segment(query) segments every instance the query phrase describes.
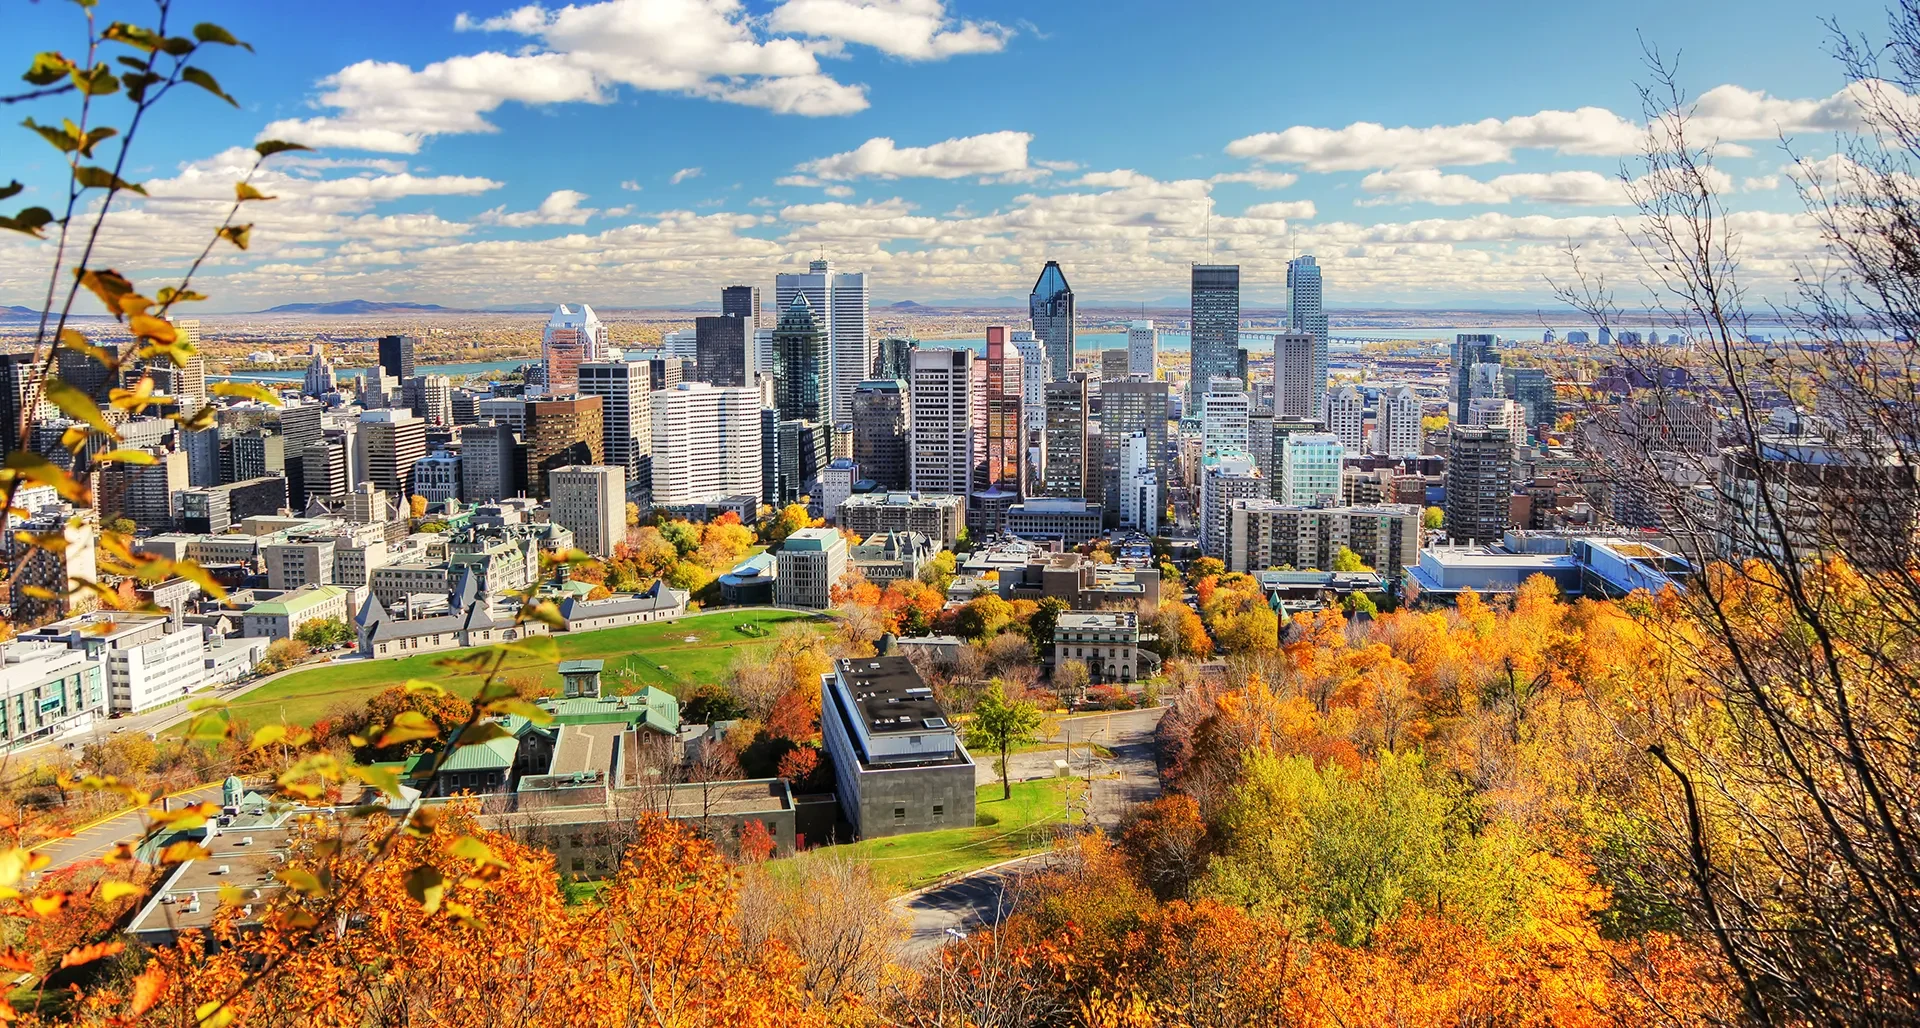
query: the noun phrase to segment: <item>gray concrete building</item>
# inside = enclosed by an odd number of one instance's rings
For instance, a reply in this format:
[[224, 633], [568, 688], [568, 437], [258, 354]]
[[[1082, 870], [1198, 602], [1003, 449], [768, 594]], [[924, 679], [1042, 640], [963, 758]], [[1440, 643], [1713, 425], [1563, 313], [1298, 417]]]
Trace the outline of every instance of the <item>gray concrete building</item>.
[[939, 703], [905, 656], [887, 655], [837, 660], [832, 674], [822, 676], [822, 738], [833, 761], [841, 810], [859, 838], [871, 838], [975, 824], [975, 765]]

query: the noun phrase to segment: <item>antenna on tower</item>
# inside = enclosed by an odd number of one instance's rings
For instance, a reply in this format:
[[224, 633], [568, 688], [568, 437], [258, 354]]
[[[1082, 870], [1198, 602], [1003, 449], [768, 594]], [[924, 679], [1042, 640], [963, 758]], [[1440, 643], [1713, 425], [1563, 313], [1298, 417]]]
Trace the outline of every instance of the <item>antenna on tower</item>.
[[1205, 199], [1206, 206], [1205, 227], [1207, 246], [1207, 252], [1210, 259], [1214, 252], [1211, 230], [1211, 209], [1213, 205], [1213, 200], [1209, 192]]

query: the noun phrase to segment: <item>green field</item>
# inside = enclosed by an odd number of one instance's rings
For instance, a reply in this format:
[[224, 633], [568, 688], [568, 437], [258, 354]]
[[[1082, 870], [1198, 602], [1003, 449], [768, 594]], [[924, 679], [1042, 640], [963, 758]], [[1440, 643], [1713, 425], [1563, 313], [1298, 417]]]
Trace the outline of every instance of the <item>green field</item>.
[[1002, 786], [996, 783], [978, 788], [976, 826], [867, 840], [812, 850], [793, 859], [801, 862], [823, 854], [849, 854], [866, 863], [891, 893], [902, 893], [935, 883], [944, 876], [974, 870], [1020, 856], [1046, 851], [1053, 845], [1053, 830], [1066, 821], [1070, 804], [1072, 821], [1083, 820], [1080, 805], [1086, 784], [1078, 779], [1052, 779], [1013, 783], [1011, 800], [1002, 800]]
[[[562, 659], [600, 658], [606, 661], [605, 686], [612, 692], [629, 692], [650, 684], [680, 694], [686, 685], [720, 681], [735, 660], [769, 650], [784, 626], [793, 625], [824, 632], [831, 623], [822, 618], [784, 611], [754, 608], [695, 615], [672, 621], [554, 636]], [[239, 698], [230, 707], [233, 716], [256, 726], [276, 722], [308, 725], [342, 702], [359, 703], [387, 688], [416, 678], [436, 681], [469, 697], [479, 689], [479, 676], [451, 676], [435, 662], [471, 650], [455, 650], [397, 658], [324, 665], [287, 675]], [[536, 668], [550, 684], [560, 684], [554, 666], [527, 663], [521, 667]]]

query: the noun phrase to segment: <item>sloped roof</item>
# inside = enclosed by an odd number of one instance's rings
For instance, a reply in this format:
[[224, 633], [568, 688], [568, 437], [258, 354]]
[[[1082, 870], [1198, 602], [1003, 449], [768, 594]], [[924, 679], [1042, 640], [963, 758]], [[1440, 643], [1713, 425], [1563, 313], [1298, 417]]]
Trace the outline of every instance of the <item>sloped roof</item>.
[[637, 726], [641, 725], [665, 735], [677, 735], [679, 727], [679, 702], [673, 695], [660, 689], [649, 686], [632, 695], [562, 699], [558, 698], [541, 700], [540, 705], [554, 715], [555, 725], [625, 723]]

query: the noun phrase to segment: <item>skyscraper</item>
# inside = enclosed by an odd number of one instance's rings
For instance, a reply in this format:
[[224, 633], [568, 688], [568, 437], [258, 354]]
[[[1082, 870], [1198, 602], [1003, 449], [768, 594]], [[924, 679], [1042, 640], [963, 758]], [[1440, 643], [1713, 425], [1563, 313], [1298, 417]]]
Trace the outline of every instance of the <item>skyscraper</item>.
[[750, 388], [718, 387], [696, 382], [683, 382], [672, 388], [651, 393], [653, 456], [653, 501], [656, 506], [679, 506], [710, 502], [739, 494], [759, 495], [762, 490], [762, 418], [759, 391]]
[[1128, 328], [1128, 374], [1151, 379], [1158, 374], [1159, 345], [1158, 333], [1151, 319], [1131, 321]]
[[1037, 280], [1030, 297], [1030, 316], [1035, 334], [1043, 343], [1048, 361], [1050, 381], [1065, 379], [1072, 369], [1075, 343], [1075, 297], [1057, 261], [1048, 261]]
[[905, 381], [894, 379], [875, 379], [860, 383], [855, 389], [853, 405], [853, 458], [865, 476], [887, 491], [905, 491], [909, 486], [908, 434], [910, 419], [909, 393]]
[[311, 349], [311, 359], [305, 373], [302, 391], [302, 396], [313, 397], [320, 397], [338, 390], [337, 377], [334, 368], [325, 355], [323, 347], [315, 343]]
[[1323, 302], [1321, 271], [1312, 255], [1304, 255], [1289, 261], [1287, 275], [1287, 286], [1289, 298], [1289, 326], [1292, 330], [1311, 334], [1314, 340], [1311, 374], [1316, 385], [1312, 400], [1316, 411], [1321, 404], [1327, 376], [1329, 326]]
[[528, 494], [537, 498], [548, 496], [546, 474], [552, 468], [575, 464], [604, 465], [604, 411], [601, 396], [528, 399], [525, 408], [525, 426], [523, 437], [525, 456], [525, 483]]
[[409, 496], [412, 466], [426, 454], [426, 423], [408, 411], [393, 409], [362, 411], [356, 439], [367, 473], [367, 479], [376, 487], [392, 495]]
[[865, 273], [835, 273], [829, 260], [814, 260], [806, 274], [781, 274], [776, 277], [776, 308], [785, 315], [795, 295], [804, 295], [827, 337], [830, 369], [825, 392], [830, 401], [829, 410], [820, 420], [834, 425], [850, 419], [852, 390], [859, 382], [870, 379], [873, 362], [869, 332], [869, 289]]
[[415, 351], [419, 341], [417, 337], [405, 334], [384, 336], [378, 342], [379, 363], [389, 376], [403, 383], [415, 376]]
[[[1148, 438], [1148, 459], [1156, 472], [1161, 493], [1158, 505], [1164, 509], [1170, 476], [1167, 462], [1168, 416], [1170, 386], [1164, 381], [1129, 379], [1101, 384], [1101, 439], [1113, 441], [1101, 447], [1100, 488], [1108, 510], [1119, 510], [1118, 496], [1120, 465], [1126, 440], [1137, 432]], [[1093, 440], [1089, 438], [1089, 450], [1093, 450]]]
[[625, 469], [628, 484], [644, 489], [650, 485], [651, 444], [650, 369], [646, 362], [623, 361], [588, 361], [578, 367], [578, 389], [581, 396], [598, 396], [602, 403], [602, 447], [604, 464]]
[[1363, 433], [1365, 404], [1363, 395], [1353, 385], [1345, 385], [1327, 396], [1324, 420], [1328, 430], [1338, 438], [1349, 453], [1365, 453]]
[[1342, 494], [1342, 468], [1346, 449], [1337, 436], [1327, 432], [1292, 433], [1285, 439], [1282, 467], [1281, 501], [1290, 504], [1311, 506], [1330, 496], [1337, 502]]
[[1446, 472], [1445, 531], [1453, 541], [1494, 542], [1502, 538], [1509, 519], [1511, 502], [1511, 445], [1509, 431], [1504, 428], [1474, 427], [1457, 424], [1450, 427]]
[[1249, 398], [1237, 379], [1215, 379], [1212, 388], [1204, 395], [1201, 416], [1204, 454], [1216, 454], [1232, 451], [1246, 453], [1249, 448], [1249, 417], [1251, 410]]
[[873, 379], [895, 379], [907, 382], [911, 376], [911, 355], [918, 346], [918, 341], [910, 337], [886, 337], [877, 342]]
[[986, 331], [984, 460], [976, 467], [969, 499], [969, 523], [977, 533], [996, 534], [1005, 526], [1006, 509], [1025, 497], [1025, 472], [1024, 375], [1022, 358], [1010, 341], [1005, 326], [989, 326]]
[[916, 491], [933, 494], [968, 495], [974, 465], [984, 461], [986, 366], [970, 349], [917, 349], [912, 355], [912, 378], [910, 382], [911, 486]]
[[1421, 403], [1409, 385], [1399, 385], [1383, 391], [1379, 401], [1375, 438], [1375, 450], [1394, 458], [1415, 457], [1421, 454], [1423, 433], [1423, 412]]
[[576, 309], [562, 304], [555, 309], [544, 331], [542, 353], [548, 395], [563, 395], [573, 393], [577, 386], [577, 368], [580, 363], [600, 359], [608, 350], [608, 331], [589, 306], [582, 304]]
[[826, 327], [805, 292], [796, 292], [782, 310], [773, 335], [775, 391], [775, 406], [783, 421], [798, 420], [821, 422], [827, 417], [832, 369], [829, 358], [829, 339]]
[[1474, 364], [1496, 362], [1498, 358], [1495, 348], [1496, 338], [1493, 334], [1479, 334], [1459, 333], [1452, 348], [1452, 377], [1455, 420], [1464, 421], [1472, 393], [1470, 381], [1471, 370]]
[[721, 316], [741, 317], [747, 321], [750, 335], [751, 329], [761, 327], [761, 305], [760, 288], [756, 286], [740, 285], [723, 287], [721, 305]]
[[757, 361], [751, 351], [754, 340], [751, 319], [737, 314], [727, 314], [720, 316], [704, 316], [695, 318], [697, 380], [716, 385], [740, 387], [748, 385]]
[[1030, 437], [1042, 429], [1045, 418], [1045, 386], [1050, 376], [1044, 345], [1032, 331], [1014, 330], [1010, 337], [1012, 345], [1021, 358], [1023, 374], [1023, 397], [1026, 425]]
[[624, 469], [610, 466], [570, 465], [551, 469], [548, 474], [550, 520], [572, 531], [578, 548], [595, 557], [604, 558], [611, 556], [615, 545], [625, 539], [626, 482]]
[[1237, 377], [1238, 364], [1240, 309], [1240, 270], [1238, 265], [1196, 265], [1191, 268], [1190, 351], [1191, 366], [1187, 400], [1188, 409], [1197, 409], [1213, 377]]
[[466, 426], [460, 429], [462, 496], [469, 503], [488, 503], [516, 495], [517, 439], [511, 425], [490, 421], [485, 423]]
[[1087, 430], [1088, 390], [1085, 374], [1074, 373], [1045, 385], [1045, 457], [1042, 488], [1047, 496], [1089, 499], [1100, 503], [1101, 493], [1097, 466], [1089, 476], [1087, 462]]
[[1158, 504], [1158, 478], [1150, 460], [1148, 451], [1149, 443], [1144, 433], [1133, 433], [1125, 442], [1123, 459], [1121, 463], [1121, 497], [1120, 526], [1142, 532], [1150, 536], [1158, 534], [1160, 508]]
[[1316, 379], [1314, 369], [1319, 342], [1308, 333], [1295, 331], [1277, 332], [1274, 338], [1275, 356], [1275, 412], [1277, 416], [1318, 419], [1324, 416], [1324, 375]]

